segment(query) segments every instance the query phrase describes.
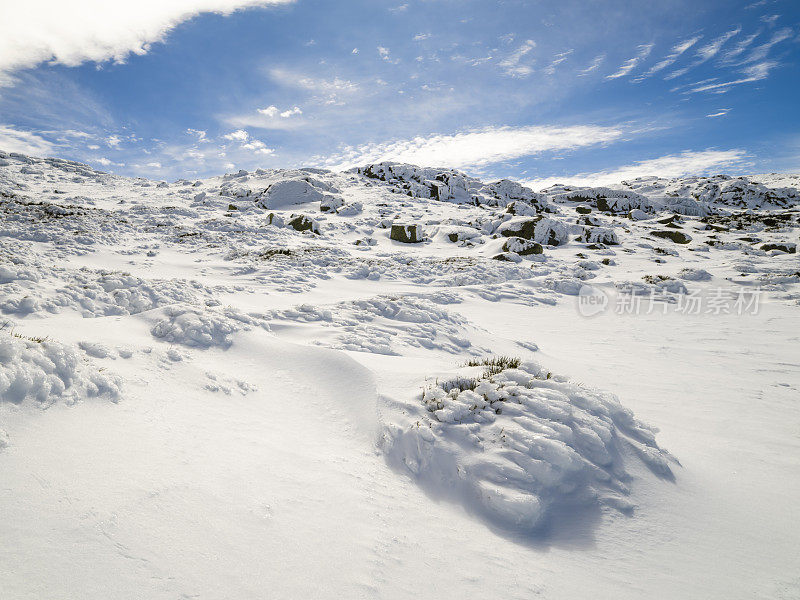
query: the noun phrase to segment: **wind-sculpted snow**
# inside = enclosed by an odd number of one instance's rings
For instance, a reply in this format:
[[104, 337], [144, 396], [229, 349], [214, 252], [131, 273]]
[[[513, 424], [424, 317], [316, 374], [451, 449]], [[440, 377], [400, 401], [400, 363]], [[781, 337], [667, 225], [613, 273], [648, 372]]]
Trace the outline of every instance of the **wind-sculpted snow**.
[[[555, 186], [540, 192], [507, 179], [488, 183], [454, 170], [381, 163], [342, 173], [313, 169], [239, 171], [205, 179], [168, 182], [118, 177], [75, 163], [0, 153], [0, 312], [14, 318], [25, 333], [49, 334], [65, 343], [0, 334], [0, 408], [70, 402], [96, 396], [119, 400], [121, 380], [104, 370], [115, 364], [138, 402], [152, 401], [151, 389], [169, 390], [147, 409], [177, 430], [174, 395], [190, 396], [197, 421], [234, 423], [237, 411], [250, 415], [289, 401], [305, 426], [317, 419], [324, 424], [297, 448], [327, 451], [328, 435], [351, 435], [336, 414], [353, 414], [350, 396], [358, 398], [357, 422], [370, 436], [347, 438], [343, 448], [374, 441], [376, 431], [385, 431], [380, 445], [390, 463], [410, 474], [432, 495], [457, 501], [495, 527], [526, 532], [558, 527], [557, 513], [571, 517], [606, 506], [632, 515], [638, 478], [671, 478], [672, 460], [655, 442], [654, 430], [638, 421], [612, 395], [575, 384], [529, 362], [485, 373], [481, 367], [452, 367], [488, 354], [489, 348], [563, 360], [564, 350], [537, 337], [537, 330], [572, 330], [567, 353], [594, 352], [605, 315], [585, 324], [576, 307], [590, 289], [607, 298], [606, 314], [615, 311], [614, 300], [638, 302], [658, 318], [700, 293], [713, 298], [712, 286], [726, 286], [724, 297], [759, 288], [773, 306], [792, 311], [800, 302], [797, 262], [799, 180], [790, 176], [640, 179], [602, 187]], [[661, 335], [641, 343], [667, 348], [672, 341]], [[206, 431], [210, 456], [220, 454], [213, 445], [219, 431]], [[373, 467], [390, 479], [397, 476], [381, 461]], [[319, 360], [319, 371], [309, 367], [305, 353]], [[359, 390], [352, 394], [350, 374], [359, 378]], [[374, 457], [374, 446], [356, 449]], [[425, 380], [439, 368], [447, 375]], [[72, 411], [49, 413], [55, 420]]]
[[390, 355], [399, 355], [403, 349], [414, 348], [443, 351], [454, 354], [480, 352], [480, 348], [473, 348], [469, 338], [469, 325], [463, 317], [443, 307], [442, 303], [451, 304], [457, 300], [451, 295], [436, 294], [429, 298], [409, 296], [380, 296], [369, 299], [344, 302], [328, 306], [300, 305], [295, 308], [274, 312], [269, 316], [276, 321], [293, 321], [301, 323], [318, 323], [326, 329], [333, 329], [333, 339], [316, 340], [316, 343], [339, 349]]
[[392, 464], [408, 472], [430, 493], [455, 499], [493, 524], [510, 531], [545, 529], [554, 510], [565, 506], [582, 507], [608, 506], [629, 514], [635, 508], [628, 498], [631, 479], [627, 463], [640, 460], [659, 477], [672, 478], [671, 457], [655, 441], [655, 430], [641, 422], [611, 394], [595, 391], [554, 376], [534, 363], [528, 363], [475, 377], [462, 376], [446, 381], [436, 381], [424, 390], [418, 411], [407, 405], [410, 416], [404, 424], [388, 424], [381, 443]]
[[[161, 316], [151, 328], [151, 334], [156, 338], [165, 342], [199, 348], [219, 347], [226, 348], [232, 344], [232, 335], [241, 330], [248, 330], [257, 325], [266, 327], [265, 323], [259, 319], [229, 308], [219, 311], [199, 308], [186, 305], [177, 304], [164, 307], [159, 312]], [[149, 315], [150, 319], [157, 318], [157, 315]]]
[[30, 399], [45, 407], [58, 401], [71, 404], [85, 398], [100, 397], [116, 402], [120, 398], [122, 382], [120, 378], [86, 362], [73, 347], [51, 340], [25, 339], [5, 330], [0, 332], [0, 402], [10, 402], [18, 404]]

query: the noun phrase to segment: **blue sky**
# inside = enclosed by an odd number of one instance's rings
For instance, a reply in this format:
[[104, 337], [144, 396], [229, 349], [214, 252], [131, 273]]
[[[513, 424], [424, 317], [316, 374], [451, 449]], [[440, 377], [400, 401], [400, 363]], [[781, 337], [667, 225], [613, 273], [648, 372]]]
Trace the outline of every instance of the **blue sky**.
[[509, 176], [543, 185], [552, 181], [607, 182], [649, 174], [675, 175], [716, 172], [800, 171], [800, 1], [662, 0], [658, 2], [570, 0], [399, 0], [392, 2], [357, 0], [171, 0], [109, 3], [98, 0], [76, 0], [67, 8], [48, 0], [32, 0], [0, 7], [0, 148], [80, 160], [110, 172], [167, 179], [210, 175], [240, 168], [310, 165], [340, 168], [385, 159], [459, 168], [486, 178]]

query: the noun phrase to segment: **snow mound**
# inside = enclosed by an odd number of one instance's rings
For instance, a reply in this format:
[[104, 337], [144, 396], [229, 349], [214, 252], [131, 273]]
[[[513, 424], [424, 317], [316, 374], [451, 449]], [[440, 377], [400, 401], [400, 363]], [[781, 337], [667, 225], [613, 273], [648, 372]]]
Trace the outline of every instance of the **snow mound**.
[[257, 318], [253, 317], [232, 309], [227, 309], [222, 312], [184, 305], [172, 305], [163, 308], [160, 312], [163, 316], [151, 327], [151, 335], [163, 341], [198, 348], [222, 347], [227, 349], [232, 344], [231, 335], [241, 330], [250, 330], [254, 324], [260, 324]]
[[10, 402], [18, 404], [30, 398], [46, 406], [60, 400], [70, 404], [87, 397], [103, 397], [115, 402], [120, 398], [122, 382], [120, 378], [96, 368], [82, 359], [74, 347], [47, 340], [39, 342], [15, 337], [2, 333], [0, 337], [0, 402]]
[[319, 202], [332, 206], [341, 206], [341, 199], [327, 193], [329, 186], [306, 177], [281, 180], [272, 184], [268, 188], [258, 195], [255, 201], [258, 206], [266, 209], [277, 210], [313, 202]]
[[635, 507], [627, 498], [632, 477], [626, 468], [626, 461], [639, 460], [658, 476], [672, 479], [670, 464], [674, 459], [655, 442], [655, 430], [642, 423], [611, 394], [591, 390], [546, 373], [534, 362], [503, 370], [491, 369], [476, 379], [464, 377], [437, 383], [423, 391], [422, 407], [405, 426], [388, 424], [381, 443], [390, 463], [411, 473], [420, 484], [432, 493], [456, 499], [495, 525], [510, 530], [537, 530], [548, 525], [554, 509], [564, 504], [593, 507], [608, 506], [629, 514]]

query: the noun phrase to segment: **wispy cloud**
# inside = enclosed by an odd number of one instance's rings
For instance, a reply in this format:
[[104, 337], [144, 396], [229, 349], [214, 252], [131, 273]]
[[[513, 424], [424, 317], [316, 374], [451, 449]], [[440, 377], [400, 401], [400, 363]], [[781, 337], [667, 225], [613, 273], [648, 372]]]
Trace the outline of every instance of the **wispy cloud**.
[[708, 92], [723, 93], [733, 86], [764, 80], [769, 76], [769, 72], [780, 65], [775, 61], [765, 61], [748, 67], [742, 70], [742, 77], [736, 79], [718, 83], [712, 83], [691, 87], [683, 92], [685, 94], [692, 94], [704, 92]]
[[774, 33], [768, 42], [754, 47], [748, 55], [742, 62], [744, 64], [761, 61], [765, 59], [773, 47], [781, 42], [790, 38], [793, 36], [793, 30], [787, 27], [779, 30]]
[[637, 55], [623, 63], [616, 72], [607, 76], [606, 79], [613, 79], [620, 78], [630, 73], [637, 65], [648, 57], [655, 45], [651, 43], [638, 46], [638, 51]]
[[530, 65], [521, 63], [522, 59], [536, 47], [536, 43], [531, 39], [527, 40], [505, 58], [499, 62], [499, 65], [506, 75], [517, 78], [526, 77], [532, 73], [534, 69]]
[[591, 173], [580, 173], [572, 176], [552, 177], [528, 180], [524, 183], [536, 189], [542, 189], [558, 183], [580, 186], [588, 186], [609, 185], [640, 177], [655, 176], [667, 178], [707, 174], [725, 169], [740, 167], [747, 156], [743, 149], [726, 150], [687, 151], [633, 163], [609, 170]]
[[23, 2], [0, 2], [0, 84], [14, 82], [8, 75], [14, 71], [32, 67], [42, 62], [52, 62], [74, 67], [84, 62], [124, 61], [130, 53], [141, 55], [147, 53], [153, 43], [163, 41], [168, 33], [179, 24], [203, 12], [227, 14], [243, 8], [284, 4], [294, 0], [140, 0], [136, 2], [115, 2], [103, 0], [73, 0], [69, 2], [54, 2], [46, 0], [27, 0]]
[[736, 43], [733, 48], [725, 52], [722, 57], [722, 62], [729, 62], [731, 61], [743, 53], [753, 42], [760, 34], [760, 31], [747, 36]]
[[642, 77], [650, 76], [673, 64], [683, 54], [700, 40], [703, 37], [699, 35], [682, 41], [673, 46], [669, 55], [651, 67]]
[[740, 26], [721, 35], [710, 42], [698, 48], [695, 54], [695, 60], [687, 66], [673, 71], [664, 77], [665, 80], [671, 80], [681, 76], [715, 57], [720, 51], [726, 42], [741, 32]]
[[557, 66], [567, 60], [568, 58], [575, 50], [571, 49], [561, 53], [556, 54], [554, 58], [548, 66], [543, 69], [543, 72], [547, 75], [552, 75], [555, 73]]
[[724, 44], [733, 37], [737, 35], [741, 32], [741, 27], [737, 27], [736, 29], [726, 32], [711, 42], [699, 48], [696, 53], [698, 60], [696, 64], [700, 64], [709, 60], [718, 54]]
[[724, 108], [710, 114], [707, 114], [706, 117], [710, 118], [714, 118], [721, 117], [727, 115], [729, 111], [730, 113], [731, 108]]
[[578, 71], [579, 76], [585, 76], [599, 68], [599, 67], [604, 61], [606, 57], [605, 53], [595, 57], [589, 65], [585, 68]]
[[586, 125], [565, 127], [492, 127], [449, 135], [435, 135], [354, 147], [347, 147], [337, 154], [318, 160], [322, 165], [335, 169], [342, 169], [379, 161], [395, 161], [423, 165], [432, 165], [456, 168], [465, 168], [487, 165], [553, 150], [566, 150], [603, 144], [619, 139], [624, 134], [620, 128]]

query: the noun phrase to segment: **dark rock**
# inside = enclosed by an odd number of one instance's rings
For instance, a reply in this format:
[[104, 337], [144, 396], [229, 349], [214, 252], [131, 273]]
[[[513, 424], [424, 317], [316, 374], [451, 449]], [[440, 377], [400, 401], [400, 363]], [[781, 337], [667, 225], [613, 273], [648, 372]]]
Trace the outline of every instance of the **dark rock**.
[[292, 215], [286, 225], [298, 231], [310, 231], [315, 234], [319, 235], [320, 233], [318, 222], [304, 215]]
[[678, 244], [688, 244], [692, 239], [689, 235], [680, 231], [670, 230], [663, 230], [659, 231], [651, 231], [649, 234], [655, 237], [663, 239], [668, 239]]
[[785, 243], [781, 244], [777, 243], [769, 243], [761, 246], [761, 249], [765, 251], [778, 250], [788, 253], [792, 254], [796, 253], [796, 243]]
[[578, 205], [580, 206], [575, 207], [576, 212], [579, 214], [583, 215], [590, 214], [592, 211], [591, 207], [583, 205]]
[[520, 237], [509, 237], [503, 245], [501, 249], [505, 252], [512, 252], [522, 256], [541, 254], [543, 253], [543, 246], [539, 243], [524, 239]]
[[390, 235], [390, 239], [396, 241], [404, 243], [417, 243], [422, 242], [422, 229], [420, 225], [416, 224], [410, 224], [406, 225], [402, 224], [392, 224]]

